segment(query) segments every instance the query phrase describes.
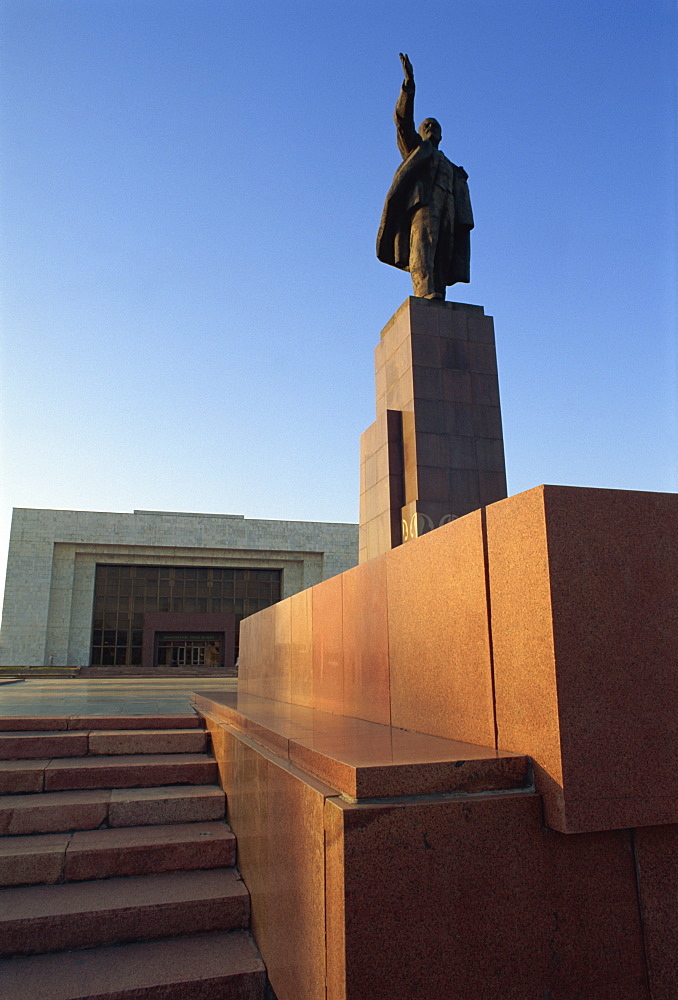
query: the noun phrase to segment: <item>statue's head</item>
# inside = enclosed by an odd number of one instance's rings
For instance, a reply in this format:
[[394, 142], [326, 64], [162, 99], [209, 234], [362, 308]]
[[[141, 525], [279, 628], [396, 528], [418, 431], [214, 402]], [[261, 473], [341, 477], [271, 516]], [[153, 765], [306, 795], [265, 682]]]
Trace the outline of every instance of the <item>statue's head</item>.
[[437, 149], [442, 137], [442, 130], [438, 121], [433, 118], [428, 118], [421, 122], [418, 130], [419, 134], [423, 140], [430, 140]]

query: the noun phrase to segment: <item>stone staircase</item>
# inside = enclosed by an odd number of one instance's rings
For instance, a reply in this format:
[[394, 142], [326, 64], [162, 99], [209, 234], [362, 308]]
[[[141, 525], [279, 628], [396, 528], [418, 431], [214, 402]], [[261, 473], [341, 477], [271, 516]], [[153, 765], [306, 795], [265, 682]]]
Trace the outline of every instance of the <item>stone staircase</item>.
[[192, 715], [164, 717], [62, 717], [54, 719], [0, 719], [0, 750], [0, 996], [20, 1000], [248, 1000], [263, 1000], [267, 988], [265, 968], [249, 933], [249, 895], [235, 868], [235, 839], [224, 819], [225, 797], [217, 782], [217, 765], [210, 754], [202, 720]]

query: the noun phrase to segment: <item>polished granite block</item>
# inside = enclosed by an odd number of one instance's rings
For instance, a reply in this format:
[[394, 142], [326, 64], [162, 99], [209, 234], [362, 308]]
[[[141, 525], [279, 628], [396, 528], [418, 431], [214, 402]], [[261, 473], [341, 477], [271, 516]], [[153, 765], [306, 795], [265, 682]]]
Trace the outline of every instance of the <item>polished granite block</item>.
[[[552, 615], [546, 526], [543, 509], [543, 498], [540, 490], [531, 490], [518, 498], [513, 497], [487, 512], [490, 586], [492, 599], [491, 616], [498, 738], [510, 745], [521, 743], [529, 731], [528, 741], [542, 793], [546, 793], [549, 806], [555, 799], [555, 788], [562, 788], [563, 779], [560, 736], [560, 722], [556, 696], [556, 674], [555, 655], [552, 643]], [[550, 795], [544, 784], [552, 782], [554, 795]]]
[[287, 600], [281, 603], [273, 619], [273, 655], [270, 667], [272, 680], [267, 686], [270, 696], [288, 702], [291, 698], [292, 647], [291, 640], [291, 602]]
[[390, 725], [390, 708], [386, 562], [384, 557], [379, 557], [342, 574], [342, 602], [343, 672], [342, 714], [386, 725]]
[[313, 707], [313, 659], [312, 630], [313, 596], [312, 589], [308, 588], [289, 598], [290, 612], [290, 641], [291, 645], [290, 664], [290, 699], [293, 703], [309, 707]]
[[343, 684], [344, 654], [343, 646], [342, 607], [342, 576], [338, 575], [315, 586], [312, 590], [312, 604], [313, 626], [312, 633], [314, 706], [325, 711], [343, 712]]
[[[283, 602], [243, 622], [241, 689], [344, 715], [358, 716], [419, 732], [530, 755], [538, 789], [544, 796], [547, 823], [564, 833], [678, 822], [678, 715], [676, 699], [676, 618], [678, 499], [673, 495], [558, 487], [540, 487], [468, 515], [313, 588], [299, 614]], [[316, 768], [313, 746], [303, 750], [306, 766]]]
[[[275, 620], [280, 613], [278, 604], [245, 618], [241, 623], [240, 630], [238, 689], [249, 691], [254, 694], [264, 695], [274, 687], [280, 687], [275, 675], [279, 672], [275, 659]], [[280, 672], [284, 672], [281, 665]]]
[[461, 1000], [541, 1000], [545, 998], [613, 1000], [650, 1000], [646, 978], [632, 854], [627, 831], [566, 837], [543, 828], [539, 795], [509, 793], [496, 797], [488, 795], [352, 805], [339, 798], [328, 798], [325, 808], [328, 1000], [362, 1000], [366, 997]]
[[356, 799], [376, 797], [442, 793], [479, 792], [526, 787], [532, 781], [526, 756], [498, 751], [491, 747], [445, 739], [247, 695], [210, 696], [208, 691], [195, 697], [196, 709], [205, 715], [211, 728], [219, 722], [232, 726], [250, 739], [294, 764], [344, 794]]
[[387, 559], [391, 705], [391, 725], [488, 746], [496, 746], [495, 739], [489, 632], [481, 515], [476, 512], [389, 553]]
[[634, 831], [635, 851], [638, 875], [639, 891], [652, 1000], [675, 1000], [678, 994], [678, 825], [669, 825], [658, 827], [645, 827]]
[[[205, 716], [228, 801], [228, 819], [238, 839], [238, 865], [252, 896], [252, 928], [279, 1000], [364, 1000], [364, 996], [418, 1000], [499, 997], [503, 1000], [543, 1000], [544, 996], [610, 1000], [669, 1000], [674, 990], [676, 844], [675, 827], [562, 834], [544, 825], [541, 795], [515, 781], [526, 761], [521, 757], [247, 695], [226, 697], [204, 692], [194, 700]], [[288, 757], [277, 755], [235, 728], [250, 722], [286, 741]], [[365, 799], [351, 798], [346, 775], [352, 768], [356, 791], [365, 777]], [[323, 766], [330, 781], [320, 781], [305, 769]], [[457, 784], [436, 784], [447, 767]], [[491, 791], [483, 788], [489, 775], [495, 781]]]
[[[376, 422], [361, 437], [360, 564], [432, 529], [506, 496], [506, 483], [493, 319], [484, 315], [482, 307], [459, 303], [428, 301], [410, 296], [384, 328], [375, 351]], [[385, 448], [389, 436], [385, 429], [385, 417], [401, 415], [400, 443], [397, 449]], [[376, 456], [388, 451], [388, 469], [378, 471]], [[389, 531], [380, 519], [390, 512], [392, 516]], [[395, 497], [402, 495], [399, 520]], [[468, 473], [473, 473], [473, 489], [469, 488]]]
[[498, 745], [528, 753], [534, 759], [537, 787], [544, 796], [548, 824], [565, 832], [653, 825], [678, 822], [678, 691], [676, 681], [678, 558], [678, 496], [666, 494], [543, 486], [493, 505], [486, 510]]
[[360, 501], [359, 562], [362, 563], [401, 543], [402, 539], [400, 510], [404, 501], [403, 426], [401, 410], [405, 401], [399, 397], [396, 401], [390, 392], [392, 404], [398, 408], [385, 410], [361, 437], [360, 450]]
[[304, 776], [289, 764], [221, 724], [208, 720], [210, 731], [222, 728], [223, 739], [214, 743], [224, 789], [227, 794], [227, 819], [237, 838], [237, 864], [251, 896], [251, 927], [260, 950], [264, 956], [269, 978], [279, 1000], [325, 1000], [324, 832], [323, 825], [324, 802], [334, 791]]

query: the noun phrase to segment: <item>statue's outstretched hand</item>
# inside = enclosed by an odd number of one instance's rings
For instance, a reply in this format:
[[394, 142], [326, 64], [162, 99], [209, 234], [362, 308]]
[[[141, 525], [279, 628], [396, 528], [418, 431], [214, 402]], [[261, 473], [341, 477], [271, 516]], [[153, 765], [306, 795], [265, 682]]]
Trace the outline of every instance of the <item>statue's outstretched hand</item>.
[[414, 78], [412, 65], [407, 54], [399, 53], [405, 79], [404, 84], [405, 89], [409, 90], [414, 88]]

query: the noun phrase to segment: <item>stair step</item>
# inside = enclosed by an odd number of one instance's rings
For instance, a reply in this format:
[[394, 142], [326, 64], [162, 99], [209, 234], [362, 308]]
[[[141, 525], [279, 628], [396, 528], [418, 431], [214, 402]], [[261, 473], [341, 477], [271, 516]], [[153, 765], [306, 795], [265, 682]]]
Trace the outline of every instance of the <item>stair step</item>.
[[233, 865], [235, 861], [235, 837], [225, 822], [207, 822], [151, 826], [140, 826], [77, 832], [70, 834], [53, 834], [26, 836], [11, 836], [0, 839], [0, 886], [48, 884], [179, 870], [207, 869]]
[[235, 864], [235, 836], [224, 822], [178, 824], [163, 826], [143, 826], [94, 831], [75, 832], [72, 836], [66, 852], [64, 881], [72, 881], [169, 871], [216, 868]]
[[214, 784], [217, 779], [217, 765], [213, 758], [202, 754], [145, 754], [71, 758], [46, 762], [44, 790], [49, 791], [77, 789], [147, 787], [171, 784]]
[[50, 761], [44, 759], [31, 761], [0, 761], [0, 795], [42, 792], [44, 785], [44, 772]]
[[79, 790], [75, 791], [9, 795], [0, 798], [0, 832], [3, 836], [53, 833], [77, 830], [98, 829], [107, 819], [111, 792], [107, 790]]
[[88, 751], [90, 755], [168, 754], [181, 753], [203, 753], [206, 749], [206, 734], [204, 730], [191, 729], [167, 731], [157, 730], [98, 731], [89, 733]]
[[263, 1000], [265, 985], [265, 967], [249, 935], [242, 930], [229, 933], [203, 935], [145, 943], [11, 959], [0, 963], [0, 994], [16, 1000], [124, 1000]]
[[162, 754], [177, 753], [203, 753], [206, 748], [206, 732], [201, 729], [186, 729], [164, 730], [153, 729], [115, 730], [34, 732], [0, 732], [0, 760], [27, 760], [32, 759], [81, 757], [88, 754], [97, 755]]
[[80, 757], [88, 753], [88, 733], [75, 732], [44, 732], [36, 733], [4, 732], [0, 733], [0, 760], [26, 760], [59, 757], [67, 758], [74, 757]]
[[180, 785], [150, 788], [77, 790], [28, 794], [6, 795], [0, 799], [0, 835], [24, 835], [97, 829], [102, 826], [119, 827], [197, 822], [223, 819], [225, 811], [225, 795], [218, 786], [203, 785], [193, 786]]
[[247, 928], [249, 920], [249, 893], [235, 870], [228, 868], [205, 871], [176, 872], [47, 886], [5, 889], [0, 890], [0, 953], [3, 957], [85, 948], [171, 936]]
[[111, 794], [108, 821], [110, 827], [122, 827], [214, 821], [224, 819], [226, 796], [218, 785], [200, 785], [195, 786], [166, 786], [158, 788], [141, 788], [114, 790]]
[[187, 714], [151, 715], [107, 716], [74, 716], [68, 717], [67, 729], [104, 730], [149, 730], [204, 729], [204, 719], [195, 713]]
[[70, 834], [48, 834], [29, 837], [0, 838], [0, 886], [51, 884], [61, 882], [65, 861], [65, 854], [70, 838]]
[[172, 729], [204, 729], [202, 717], [192, 713], [177, 715], [84, 716], [0, 716], [0, 731], [28, 731], [32, 732], [43, 731], [101, 730]]

